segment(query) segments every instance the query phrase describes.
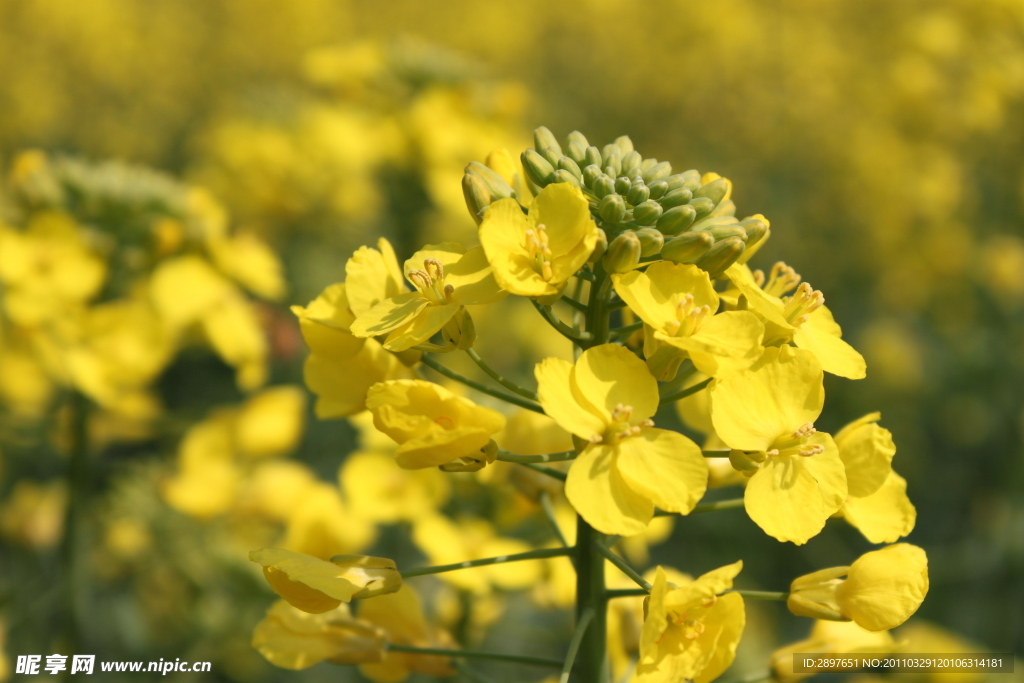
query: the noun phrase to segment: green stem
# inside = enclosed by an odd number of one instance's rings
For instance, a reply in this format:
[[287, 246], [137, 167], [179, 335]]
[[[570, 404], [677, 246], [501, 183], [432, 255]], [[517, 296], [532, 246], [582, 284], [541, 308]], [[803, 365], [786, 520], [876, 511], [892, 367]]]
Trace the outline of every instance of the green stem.
[[611, 278], [601, 270], [592, 288], [588, 308], [588, 315], [587, 324], [590, 336], [589, 343], [582, 345], [587, 348], [609, 342], [609, 317], [607, 308], [609, 295], [611, 290]]
[[505, 378], [492, 368], [471, 348], [466, 350], [467, 355], [489, 376], [500, 384], [514, 393], [532, 401], [539, 401], [537, 393], [524, 388], [513, 382]]
[[613, 589], [606, 591], [606, 597], [610, 599], [630, 597], [642, 597], [649, 594], [648, 590], [641, 588], [634, 589]]
[[509, 662], [523, 664], [542, 666], [559, 667], [563, 666], [563, 661], [557, 659], [477, 651], [435, 648], [426, 648], [402, 645], [389, 644], [387, 649], [391, 651], [425, 655], [444, 656], [455, 658], [467, 658]]
[[[697, 514], [715, 511], [734, 509], [743, 507], [744, 503], [744, 498], [738, 498], [699, 504], [688, 514]], [[668, 516], [681, 514], [662, 510], [656, 510], [655, 516]]]
[[552, 530], [558, 539], [562, 546], [566, 548], [571, 547], [567, 539], [559, 526], [552, 503], [550, 494], [546, 491], [542, 491], [539, 496], [541, 506]]
[[578, 683], [599, 683], [607, 680], [606, 648], [607, 644], [607, 604], [605, 598], [605, 560], [599, 549], [604, 536], [588, 524], [581, 515], [577, 520], [577, 532], [576, 559], [577, 581], [576, 622], [580, 625], [589, 611], [593, 614], [589, 626], [583, 634], [577, 656], [574, 680]]
[[554, 557], [567, 556], [573, 552], [575, 548], [554, 548], [550, 549], [541, 549], [515, 554], [466, 561], [458, 563], [412, 569], [399, 572], [403, 579], [427, 575], [442, 573], [464, 569], [526, 560], [543, 559]]
[[567, 473], [540, 464], [525, 462], [519, 462], [518, 464], [529, 468], [553, 478], [564, 482], [567, 478]]
[[579, 332], [559, 319], [552, 311], [550, 307], [542, 305], [535, 300], [530, 299], [534, 306], [550, 325], [567, 338], [578, 343], [585, 343], [591, 339], [591, 334], [588, 332]]
[[726, 593], [736, 593], [748, 599], [770, 601], [784, 601], [788, 600], [790, 594], [787, 592], [763, 591], [739, 590], [731, 590]]
[[625, 338], [629, 336], [638, 330], [642, 329], [644, 324], [642, 320], [635, 323], [618, 328], [610, 332], [610, 338], [614, 340]]
[[450, 379], [457, 381], [481, 392], [517, 406], [539, 413], [544, 414], [543, 408], [536, 403], [488, 386], [468, 378], [440, 363], [430, 355], [425, 355], [421, 358], [423, 364]]
[[630, 578], [649, 593], [653, 585], [647, 581], [622, 558], [609, 548], [602, 544], [595, 544], [599, 552]]
[[709, 385], [713, 378], [709, 378], [689, 387], [666, 395], [661, 397], [659, 405], [664, 405], [681, 399], [699, 392]]
[[497, 459], [501, 461], [517, 463], [534, 463], [559, 462], [572, 460], [577, 457], [577, 451], [574, 450], [555, 453], [535, 455], [522, 455], [514, 454], [503, 451], [498, 452]]
[[562, 295], [561, 300], [575, 309], [579, 311], [586, 312], [588, 307], [574, 298], [567, 295]]
[[595, 615], [595, 609], [588, 607], [583, 610], [578, 619], [574, 633], [570, 642], [564, 665], [563, 665], [560, 678], [558, 683], [567, 683], [583, 638], [589, 626]]
[[61, 551], [64, 567], [64, 584], [67, 612], [65, 623], [67, 646], [71, 652], [79, 651], [84, 615], [87, 610], [85, 588], [89, 585], [82, 551], [87, 522], [90, 517], [91, 476], [89, 459], [88, 428], [89, 401], [85, 396], [73, 390], [69, 396], [70, 430], [70, 449], [67, 474], [69, 496], [65, 516]]

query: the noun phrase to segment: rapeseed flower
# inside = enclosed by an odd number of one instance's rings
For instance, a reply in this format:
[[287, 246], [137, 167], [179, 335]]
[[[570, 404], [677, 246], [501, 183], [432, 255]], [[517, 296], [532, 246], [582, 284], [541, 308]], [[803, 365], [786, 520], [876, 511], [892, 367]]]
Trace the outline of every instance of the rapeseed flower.
[[253, 633], [252, 646], [272, 664], [285, 669], [302, 670], [324, 661], [340, 664], [361, 664], [382, 661], [385, 655], [386, 637], [382, 629], [365, 621], [353, 618], [347, 604], [340, 603], [335, 609], [314, 615], [298, 609], [281, 599], [272, 605]]

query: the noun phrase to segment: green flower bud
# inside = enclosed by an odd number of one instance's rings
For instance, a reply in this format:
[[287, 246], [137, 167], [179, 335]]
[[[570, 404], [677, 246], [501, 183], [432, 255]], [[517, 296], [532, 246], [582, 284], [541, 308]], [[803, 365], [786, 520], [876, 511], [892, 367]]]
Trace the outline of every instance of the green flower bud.
[[[639, 152], [634, 150], [622, 155], [622, 169], [638, 169], [640, 166], [643, 160]], [[633, 173], [627, 173], [628, 177], [632, 178], [637, 174]]]
[[550, 130], [546, 126], [541, 126], [534, 130], [534, 148], [538, 150], [543, 150], [550, 147], [554, 150], [557, 155], [556, 159], [564, 154], [557, 140]]
[[588, 263], [595, 263], [601, 259], [607, 251], [608, 245], [607, 235], [603, 229], [598, 228], [598, 239], [594, 250], [588, 259]]
[[585, 160], [586, 154], [586, 147], [572, 140], [567, 146], [567, 156], [578, 164], [582, 164]]
[[641, 173], [645, 174], [659, 162], [656, 158], [643, 158], [640, 164]]
[[586, 165], [582, 170], [582, 177], [584, 185], [593, 188], [596, 180], [603, 175], [600, 167], [594, 164]]
[[688, 228], [694, 221], [696, 214], [695, 208], [690, 205], [684, 205], [671, 208], [663, 213], [656, 223], [658, 230], [666, 235], [678, 235]]
[[661, 255], [663, 259], [679, 263], [690, 263], [698, 259], [710, 250], [714, 244], [713, 238], [707, 233], [698, 231], [681, 234], [666, 241], [661, 251]]
[[478, 176], [472, 173], [464, 173], [462, 181], [462, 187], [465, 200], [468, 210], [478, 225], [482, 222], [482, 213], [490, 204], [493, 200], [491, 195], [484, 181]]
[[615, 144], [607, 144], [602, 151], [602, 162], [605, 167], [612, 167], [613, 172], [606, 171], [611, 177], [617, 177], [620, 173], [622, 166], [622, 152]]
[[668, 183], [664, 180], [657, 180], [647, 185], [650, 191], [650, 199], [658, 199], [665, 195], [668, 190]]
[[639, 262], [641, 254], [641, 241], [633, 231], [626, 231], [615, 238], [609, 245], [606, 253], [603, 258], [603, 263], [606, 270], [611, 273], [624, 273], [633, 269]]
[[522, 152], [521, 159], [525, 171], [531, 181], [541, 188], [546, 187], [552, 180], [555, 168], [551, 164], [535, 150], [530, 148]]
[[577, 144], [580, 145], [583, 150], [586, 150], [589, 145], [587, 138], [579, 131], [572, 131], [567, 137], [567, 147]]
[[636, 230], [635, 233], [641, 244], [641, 257], [647, 257], [654, 256], [661, 252], [665, 241], [663, 235], [655, 228], [648, 227]]
[[615, 167], [609, 165], [603, 167], [603, 172], [611, 178], [615, 178], [618, 174]]
[[691, 190], [681, 187], [670, 191], [663, 197], [660, 200], [661, 205], [666, 209], [686, 204], [690, 202], [692, 198]]
[[603, 166], [601, 152], [596, 146], [591, 146], [586, 149], [585, 156], [585, 165], [595, 164], [599, 167]]
[[626, 134], [617, 138], [614, 143], [620, 150], [623, 156], [635, 150], [632, 141]]
[[[685, 187], [692, 192], [694, 192], [701, 187], [700, 174], [696, 169], [691, 169], [672, 177], [674, 178], [679, 178], [677, 187]], [[670, 187], [672, 184], [670, 181]]]
[[717, 204], [711, 215], [718, 217], [735, 217], [736, 208], [735, 203], [730, 199], [726, 199]]
[[732, 238], [738, 238], [746, 242], [747, 236], [746, 230], [738, 224], [732, 224], [728, 225], [716, 225], [702, 230], [708, 233], [714, 238], [716, 243], [720, 241]]
[[557, 168], [559, 160], [563, 157], [560, 151], [552, 147], [546, 147], [539, 152], [554, 168]]
[[768, 232], [768, 226], [766, 222], [759, 218], [747, 218], [739, 223], [747, 232], [747, 237], [746, 241], [748, 248], [759, 242]]
[[626, 203], [624, 198], [618, 194], [609, 194], [603, 197], [599, 205], [598, 211], [602, 219], [609, 224], [614, 225], [620, 223], [624, 219], [626, 212]]
[[465, 170], [467, 173], [471, 173], [479, 177], [486, 185], [493, 198], [492, 201], [502, 198], [517, 196], [514, 190], [504, 179], [504, 178], [492, 169], [481, 163], [474, 161], [468, 164]]
[[604, 174], [602, 174], [595, 179], [593, 186], [593, 192], [597, 198], [602, 198], [615, 192], [614, 183], [610, 177]]
[[696, 197], [691, 200], [689, 205], [693, 207], [696, 212], [696, 217], [698, 220], [710, 214], [715, 208], [714, 202], [710, 198], [704, 197]]
[[655, 164], [648, 169], [643, 169], [643, 177], [645, 182], [649, 183], [669, 177], [671, 173], [671, 164], [666, 161]]
[[619, 176], [615, 181], [615, 191], [620, 194], [625, 195], [629, 190], [632, 184], [630, 179], [624, 176]]
[[580, 180], [572, 173], [564, 169], [557, 169], [552, 176], [552, 183], [569, 183], [577, 187], [581, 187]]
[[649, 190], [642, 180], [639, 182], [633, 182], [626, 195], [627, 202], [635, 206], [636, 206], [648, 200], [649, 196]]
[[704, 197], [711, 199], [716, 206], [724, 199], [729, 187], [728, 182], [723, 178], [717, 178], [701, 187], [693, 193], [695, 198]]
[[746, 246], [742, 239], [733, 237], [716, 243], [708, 252], [693, 263], [710, 274], [712, 278], [718, 277], [731, 265], [737, 261], [742, 255]]
[[652, 226], [659, 219], [663, 211], [661, 205], [652, 200], [647, 200], [635, 206], [633, 213], [634, 218], [639, 225]]
[[563, 156], [559, 161], [558, 168], [569, 172], [577, 178], [577, 180], [582, 180], [582, 172], [580, 168], [574, 160], [567, 156]]

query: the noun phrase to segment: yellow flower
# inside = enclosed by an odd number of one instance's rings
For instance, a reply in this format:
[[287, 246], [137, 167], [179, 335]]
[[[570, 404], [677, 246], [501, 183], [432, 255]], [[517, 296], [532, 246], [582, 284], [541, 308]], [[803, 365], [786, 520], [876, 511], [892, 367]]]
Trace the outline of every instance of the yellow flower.
[[321, 482], [306, 489], [299, 502], [288, 517], [284, 545], [287, 549], [325, 559], [341, 554], [358, 552], [372, 543], [376, 536], [376, 528], [369, 522], [353, 514], [341, 499], [338, 488]]
[[[419, 596], [406, 583], [398, 592], [360, 603], [358, 615], [360, 619], [383, 629], [389, 643], [416, 647], [449, 649], [457, 647], [450, 635], [442, 629], [426, 622]], [[384, 660], [376, 664], [366, 664], [359, 667], [363, 675], [378, 683], [394, 683], [404, 680], [410, 671], [441, 677], [451, 676], [454, 672], [448, 657], [398, 652], [386, 652]]]
[[720, 594], [732, 587], [732, 581], [742, 568], [742, 561], [709, 572], [695, 580], [678, 586], [669, 584], [664, 569], [658, 568], [650, 597], [641, 637], [639, 662], [633, 679], [634, 683], [673, 683], [686, 679], [702, 683], [715, 679], [731, 665], [745, 624], [745, 611], [742, 597], [735, 593]]
[[232, 422], [230, 414], [222, 413], [203, 421], [189, 429], [179, 448], [177, 459], [177, 472], [164, 483], [162, 491], [164, 499], [174, 508], [195, 518], [208, 519], [228, 512], [234, 503], [237, 488], [243, 476], [235, 461], [232, 440]]
[[652, 264], [645, 272], [637, 271], [612, 275], [615, 290], [645, 324], [644, 352], [649, 368], [658, 379], [667, 380], [674, 377], [681, 361], [688, 356], [699, 371], [709, 376], [719, 376], [728, 372], [747, 368], [759, 358], [763, 350], [764, 326], [755, 314], [745, 311], [729, 311], [715, 314], [719, 307], [719, 297], [713, 287], [708, 273], [695, 266], [662, 261]]
[[845, 468], [831, 436], [815, 430], [813, 423], [820, 415], [824, 400], [822, 367], [810, 352], [788, 347], [766, 349], [764, 356], [751, 368], [714, 381], [709, 388], [712, 421], [717, 434], [731, 449], [733, 466], [751, 476], [744, 495], [745, 507], [750, 517], [768, 534], [779, 540], [802, 544], [820, 532], [829, 516], [838, 511], [847, 495]]
[[[377, 303], [363, 313], [357, 313], [349, 329], [356, 337], [374, 337], [387, 334], [383, 345], [386, 350], [397, 352], [406, 350], [428, 341], [437, 332], [442, 331], [450, 345], [468, 349], [473, 341], [472, 323], [463, 306], [490, 303], [503, 297], [482, 250], [479, 246], [467, 251], [458, 244], [444, 243], [429, 246], [413, 255], [405, 264], [405, 277], [415, 286], [415, 291], [396, 294]], [[365, 294], [350, 282], [348, 289], [349, 302]]]
[[733, 294], [745, 296], [748, 308], [763, 318], [766, 328], [765, 345], [787, 344], [792, 341], [797, 347], [810, 351], [817, 357], [824, 370], [832, 374], [852, 379], [860, 379], [866, 376], [866, 364], [861, 354], [841, 338], [841, 329], [824, 303], [824, 295], [819, 291], [813, 290], [793, 269], [781, 262], [775, 264], [766, 282], [762, 273], [756, 277], [745, 264], [735, 264], [725, 271], [736, 290]]
[[367, 408], [373, 413], [375, 426], [399, 444], [394, 456], [401, 467], [411, 469], [451, 464], [473, 466], [476, 462], [481, 466], [494, 460], [497, 448], [483, 450], [491, 441], [492, 436], [504, 427], [505, 419], [500, 413], [477, 405], [468, 399], [457, 396], [438, 384], [421, 380], [393, 380], [379, 383], [371, 387], [366, 399]]
[[367, 622], [353, 618], [347, 604], [341, 604], [335, 609], [319, 614], [311, 614], [295, 608], [281, 599], [272, 605], [253, 633], [252, 646], [274, 665], [285, 669], [303, 670], [325, 660], [338, 664], [362, 664], [383, 661], [386, 639], [383, 630]]
[[449, 478], [437, 469], [408, 470], [400, 468], [396, 463], [392, 454], [386, 453], [360, 451], [351, 454], [346, 458], [339, 472], [342, 489], [351, 505], [354, 514], [365, 519], [380, 523], [391, 524], [403, 521], [414, 521], [435, 511], [447, 501], [450, 493]]
[[611, 343], [587, 349], [574, 363], [550, 357], [535, 367], [539, 398], [544, 410], [563, 428], [590, 443], [573, 462], [566, 482], [566, 496], [586, 521], [601, 532], [628, 536], [644, 531], [653, 516], [655, 505], [665, 510], [685, 514], [692, 510], [706, 490], [708, 468], [699, 448], [690, 440], [676, 432], [654, 428], [651, 418], [659, 405], [658, 385], [645, 364], [626, 348]]
[[284, 454], [293, 449], [299, 441], [303, 433], [306, 404], [305, 393], [298, 386], [278, 386], [263, 391], [249, 398], [238, 413], [234, 427], [236, 445], [241, 455], [251, 457], [266, 457]]
[[267, 582], [277, 594], [298, 609], [314, 614], [319, 614], [335, 609], [342, 602], [373, 597], [398, 590], [403, 583], [393, 560], [359, 555], [334, 556], [329, 562], [307, 555], [277, 548], [268, 548], [249, 552], [249, 559], [261, 565]]
[[906, 494], [907, 484], [906, 480], [894, 471], [890, 471], [889, 475], [878, 490], [864, 497], [849, 497], [838, 513], [860, 531], [868, 541], [875, 544], [892, 543], [911, 532], [916, 524], [916, 510]]
[[533, 201], [526, 216], [516, 199], [502, 199], [489, 205], [479, 229], [480, 241], [499, 285], [509, 293], [530, 297], [550, 297], [558, 294], [568, 280], [586, 263], [598, 242], [598, 229], [591, 216], [588, 203], [579, 189], [567, 183], [550, 184]]
[[8, 540], [37, 549], [48, 548], [57, 544], [63, 536], [68, 494], [66, 482], [59, 480], [43, 483], [38, 483], [26, 478], [16, 482], [7, 497], [0, 506], [0, 533]]
[[916, 612], [928, 591], [927, 556], [921, 548], [905, 543], [900, 543], [864, 554], [848, 567], [836, 567], [818, 571], [793, 580], [787, 606], [795, 615], [840, 621], [853, 621], [868, 631], [885, 631], [900, 625]]
[[795, 673], [793, 664], [794, 654], [803, 653], [838, 654], [853, 654], [860, 653], [883, 654], [895, 651], [898, 646], [888, 632], [870, 632], [851, 622], [837, 622], [821, 620], [816, 621], [807, 639], [782, 647], [771, 655], [771, 666], [775, 679], [781, 683], [793, 683], [814, 674], [811, 673]]

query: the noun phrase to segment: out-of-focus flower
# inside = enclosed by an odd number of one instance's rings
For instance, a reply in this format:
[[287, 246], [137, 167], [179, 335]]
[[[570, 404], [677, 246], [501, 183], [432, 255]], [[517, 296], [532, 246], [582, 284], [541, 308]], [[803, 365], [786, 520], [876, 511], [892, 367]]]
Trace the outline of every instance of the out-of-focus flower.
[[897, 645], [888, 631], [874, 632], [866, 630], [854, 622], [840, 622], [820, 620], [815, 622], [807, 639], [783, 647], [774, 652], [771, 657], [771, 667], [775, 679], [781, 683], [793, 683], [813, 674], [794, 672], [794, 654], [801, 653], [842, 654], [853, 654], [860, 653], [883, 654], [896, 651]]
[[347, 604], [341, 604], [333, 610], [314, 615], [298, 609], [280, 599], [272, 605], [253, 633], [252, 646], [274, 665], [285, 669], [302, 670], [325, 660], [339, 664], [361, 664], [381, 661], [384, 657], [386, 641], [383, 630], [365, 621], [353, 618]]
[[49, 548], [59, 542], [63, 534], [67, 496], [66, 483], [62, 481], [39, 483], [29, 480], [21, 480], [16, 483], [6, 499], [0, 506], [0, 533], [9, 540], [37, 549]]

